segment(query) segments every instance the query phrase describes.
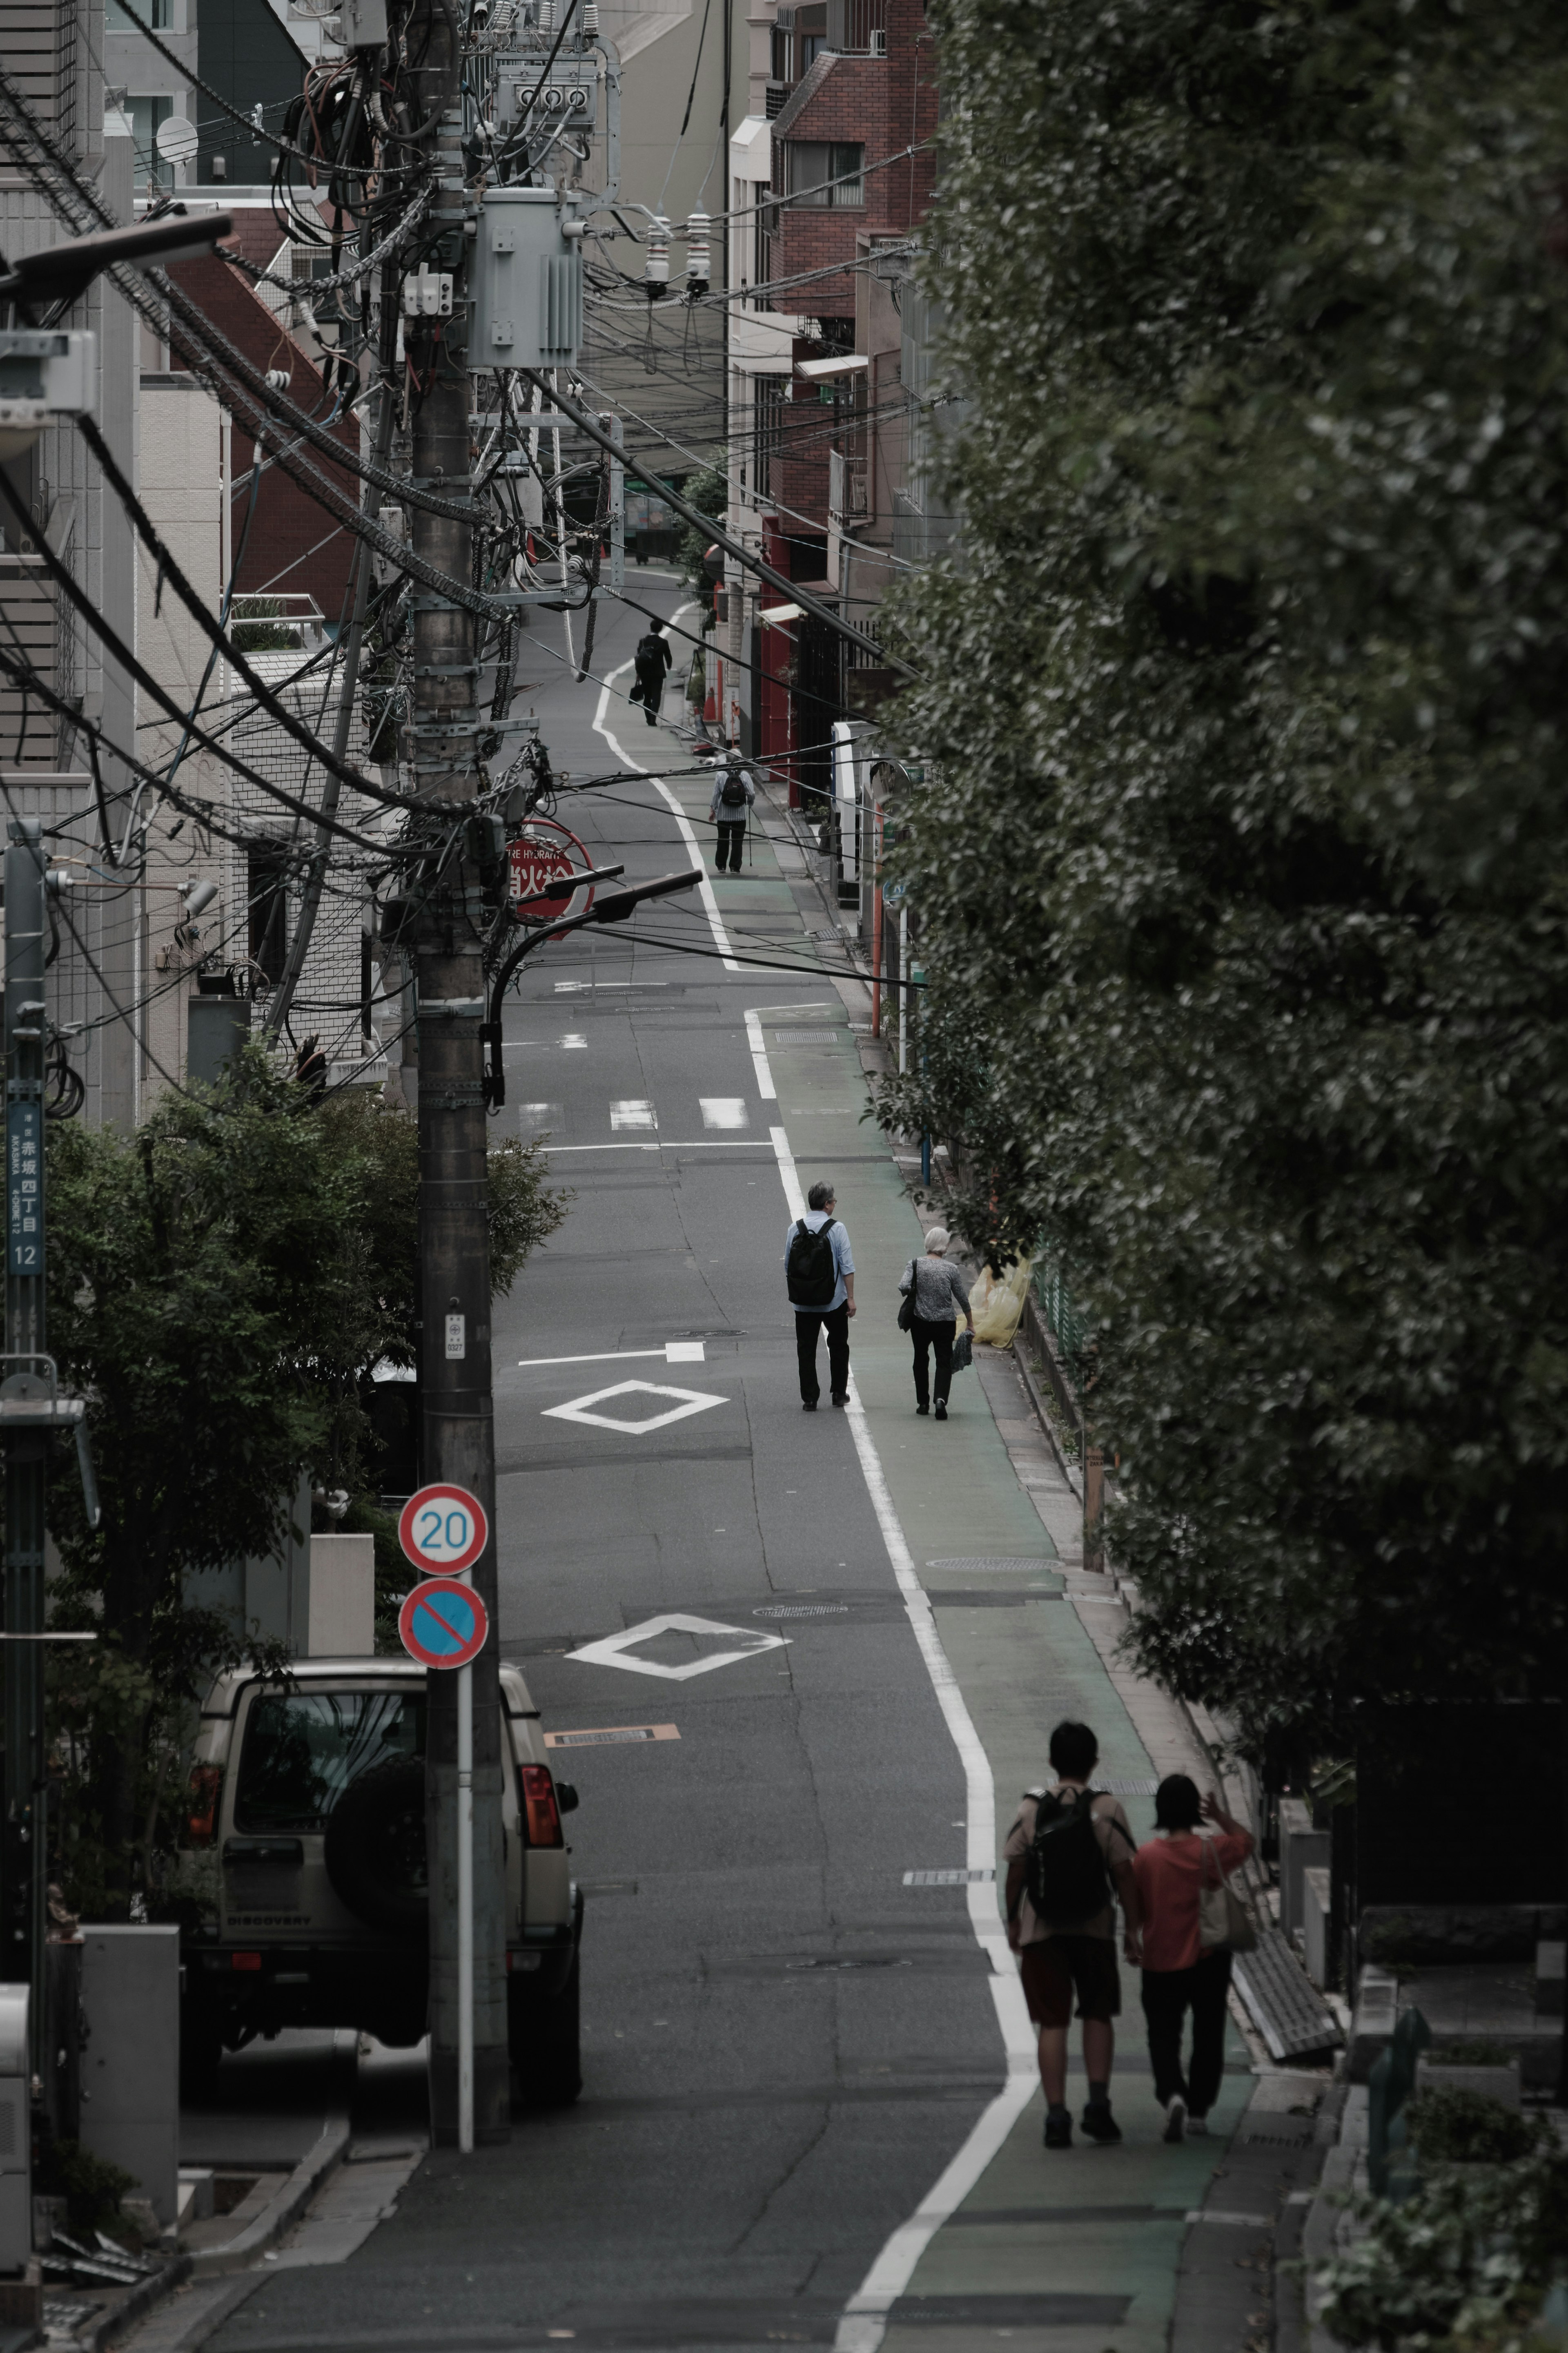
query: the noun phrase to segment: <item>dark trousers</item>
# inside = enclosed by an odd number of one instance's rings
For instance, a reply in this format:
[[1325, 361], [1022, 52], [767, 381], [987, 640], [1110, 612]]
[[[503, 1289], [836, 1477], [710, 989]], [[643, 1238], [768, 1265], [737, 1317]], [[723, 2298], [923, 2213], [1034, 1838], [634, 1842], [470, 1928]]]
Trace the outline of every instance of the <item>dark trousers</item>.
[[823, 1327], [826, 1333], [831, 1394], [837, 1398], [847, 1395], [849, 1369], [848, 1314], [847, 1302], [829, 1311], [795, 1310], [801, 1397], [804, 1402], [816, 1403], [820, 1396], [816, 1362], [818, 1328]]
[[[1142, 1998], [1156, 2097], [1163, 2105], [1179, 2094], [1194, 2116], [1206, 2116], [1218, 2094], [1222, 2081], [1226, 2007], [1232, 1957], [1227, 1947], [1205, 1955], [1191, 1968], [1165, 1971], [1145, 1969], [1142, 1974]], [[1190, 2007], [1193, 2019], [1193, 2048], [1190, 2067], [1184, 2078], [1181, 2063], [1184, 2020]]]
[[928, 1352], [935, 1350], [935, 1400], [945, 1403], [950, 1394], [955, 1327], [952, 1319], [933, 1323], [917, 1316], [912, 1323], [913, 1366], [917, 1404], [927, 1405], [930, 1401], [928, 1388]]
[[727, 870], [737, 873], [741, 871], [742, 847], [746, 830], [745, 819], [734, 822], [720, 818], [717, 825], [718, 841], [715, 869], [721, 873]]
[[650, 726], [657, 726], [664, 689], [665, 676], [663, 670], [646, 671], [639, 667], [637, 672], [637, 699], [642, 702], [646, 722]]

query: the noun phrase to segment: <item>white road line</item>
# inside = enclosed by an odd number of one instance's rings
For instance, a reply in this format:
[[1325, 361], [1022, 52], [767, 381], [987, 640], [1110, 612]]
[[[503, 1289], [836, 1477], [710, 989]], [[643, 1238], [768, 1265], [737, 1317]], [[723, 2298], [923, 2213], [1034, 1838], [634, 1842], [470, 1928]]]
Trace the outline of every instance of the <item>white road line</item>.
[[610, 1124], [613, 1130], [657, 1130], [658, 1123], [657, 1114], [652, 1103], [645, 1099], [613, 1100], [610, 1105]]
[[687, 1142], [629, 1142], [581, 1144], [543, 1145], [540, 1148], [547, 1154], [575, 1152], [623, 1151], [673, 1151], [683, 1152], [732, 1148], [753, 1148], [760, 1139], [750, 1137], [733, 1137], [721, 1140], [709, 1137]]
[[[965, 1890], [972, 1928], [991, 1966], [990, 1988], [1005, 2051], [1007, 2073], [1003, 2088], [984, 2111], [964, 2143], [911, 2216], [889, 2236], [839, 2319], [835, 2353], [878, 2353], [888, 2326], [889, 2316], [934, 2234], [974, 2187], [1003, 2146], [1036, 2089], [1037, 2045], [998, 1910], [994, 1883], [976, 1880]], [[991, 1766], [947, 1657], [897, 1515], [852, 1373], [847, 1418], [865, 1482], [905, 1608], [947, 1727], [963, 1765], [966, 1785], [966, 1866], [972, 1871], [995, 1870], [995, 1797]], [[773, 1126], [770, 1135], [790, 1216], [803, 1217], [806, 1208], [785, 1129]]]
[[699, 1105], [706, 1128], [719, 1130], [742, 1130], [749, 1126], [748, 1110], [743, 1098], [699, 1098]]
[[704, 1342], [672, 1341], [656, 1348], [634, 1351], [622, 1350], [530, 1360], [518, 1360], [519, 1368], [563, 1366], [575, 1364], [656, 1357], [667, 1363], [705, 1361]]
[[[699, 890], [716, 948], [720, 951], [726, 969], [738, 973], [744, 968], [731, 952], [731, 945], [705, 867], [705, 855], [677, 797], [656, 774], [632, 759], [607, 724], [612, 681], [636, 666], [627, 661], [608, 673], [600, 692], [594, 724], [622, 765], [648, 777], [672, 813], [692, 862], [704, 872]], [[699, 608], [694, 603], [680, 606], [671, 619], [676, 621]]]
[[776, 1092], [762, 1027], [762, 1015], [802, 1012], [820, 1008], [826, 1005], [837, 1009], [840, 1000], [816, 1000], [784, 1006], [770, 1005], [746, 1009], [744, 1015], [750, 1049], [760, 1093], [764, 1102], [776, 1101]]

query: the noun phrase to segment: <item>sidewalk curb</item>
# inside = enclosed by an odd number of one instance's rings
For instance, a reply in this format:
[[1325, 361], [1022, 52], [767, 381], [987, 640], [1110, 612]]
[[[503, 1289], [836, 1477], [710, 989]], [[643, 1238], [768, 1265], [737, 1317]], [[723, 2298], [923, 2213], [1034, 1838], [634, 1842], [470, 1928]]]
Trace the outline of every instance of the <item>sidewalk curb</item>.
[[1037, 1418], [1040, 1423], [1065, 1482], [1080, 1504], [1083, 1501], [1081, 1472], [1068, 1463], [1050, 1415], [1045, 1406], [1037, 1380], [1016, 1335], [1008, 1350], [1019, 1372]]
[[103, 2316], [89, 2334], [76, 2340], [85, 2353], [102, 2353], [131, 2326], [164, 2300], [191, 2275], [191, 2257], [184, 2255], [175, 2258], [156, 2274], [140, 2283], [118, 2307]]
[[247, 2268], [296, 2221], [325, 2179], [342, 2160], [351, 2138], [351, 2118], [347, 2107], [329, 2116], [321, 2135], [267, 2207], [237, 2238], [222, 2245], [199, 2251], [191, 2259], [191, 2276], [203, 2281]]

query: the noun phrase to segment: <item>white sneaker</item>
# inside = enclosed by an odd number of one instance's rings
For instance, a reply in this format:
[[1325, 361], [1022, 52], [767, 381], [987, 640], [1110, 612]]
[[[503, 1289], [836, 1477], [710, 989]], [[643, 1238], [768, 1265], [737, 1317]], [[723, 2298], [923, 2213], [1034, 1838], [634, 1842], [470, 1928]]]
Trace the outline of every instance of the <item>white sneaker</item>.
[[1167, 2143], [1181, 2143], [1184, 2138], [1186, 2117], [1185, 2102], [1178, 2095], [1173, 2097], [1166, 2105], [1167, 2124], [1163, 2138]]
[[1185, 2133], [1188, 2137], [1209, 2137], [1209, 2128], [1206, 2116], [1188, 2114], [1185, 2125]]

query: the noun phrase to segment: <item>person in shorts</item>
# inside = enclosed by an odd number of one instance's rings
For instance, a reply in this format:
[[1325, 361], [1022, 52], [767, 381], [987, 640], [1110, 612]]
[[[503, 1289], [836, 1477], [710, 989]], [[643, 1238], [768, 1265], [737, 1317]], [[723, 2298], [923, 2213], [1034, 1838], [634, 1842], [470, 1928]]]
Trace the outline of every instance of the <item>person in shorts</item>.
[[[1018, 1954], [1028, 2013], [1037, 2031], [1039, 2068], [1047, 2108], [1043, 2143], [1050, 2149], [1072, 2146], [1072, 2119], [1067, 2102], [1068, 2043], [1075, 1995], [1082, 2027], [1088, 2094], [1081, 2128], [1095, 2142], [1116, 2142], [1122, 2138], [1109, 2104], [1116, 2018], [1121, 2010], [1114, 1900], [1085, 1919], [1043, 1918], [1036, 1915], [1027, 1892], [1025, 1861], [1033, 1841], [1040, 1791], [1025, 1795], [1005, 1845], [1008, 1941]], [[1135, 1841], [1118, 1799], [1103, 1792], [1092, 1800], [1092, 1822], [1123, 1917], [1123, 1952], [1131, 1965], [1141, 1961], [1142, 1905], [1132, 1866]], [[1050, 1795], [1076, 1798], [1088, 1787], [1098, 1763], [1098, 1743], [1089, 1726], [1066, 1720], [1051, 1735], [1048, 1757], [1056, 1780]]]

